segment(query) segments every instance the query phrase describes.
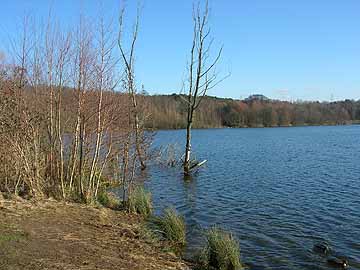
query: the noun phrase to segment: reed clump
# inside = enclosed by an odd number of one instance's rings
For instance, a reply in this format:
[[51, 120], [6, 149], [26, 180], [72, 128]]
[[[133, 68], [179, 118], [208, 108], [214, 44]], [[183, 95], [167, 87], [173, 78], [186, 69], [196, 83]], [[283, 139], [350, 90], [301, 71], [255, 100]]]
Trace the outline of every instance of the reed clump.
[[206, 245], [199, 259], [200, 266], [205, 269], [232, 270], [237, 270], [244, 269], [240, 259], [240, 249], [238, 241], [229, 233], [217, 227], [211, 227], [206, 233]]
[[97, 202], [101, 204], [103, 206], [110, 209], [117, 210], [121, 209], [121, 205], [122, 207], [120, 200], [112, 193], [105, 190], [102, 190], [98, 193], [97, 198]]
[[151, 193], [147, 191], [142, 187], [141, 186], [137, 186], [130, 192], [127, 203], [127, 208], [130, 213], [135, 213], [147, 218], [151, 216], [153, 208], [152, 204]]
[[155, 223], [159, 231], [162, 235], [165, 240], [170, 242], [171, 246], [175, 247], [178, 249], [183, 249], [186, 244], [186, 227], [185, 223], [184, 218], [180, 215], [172, 208], [166, 208], [162, 216], [156, 219]]

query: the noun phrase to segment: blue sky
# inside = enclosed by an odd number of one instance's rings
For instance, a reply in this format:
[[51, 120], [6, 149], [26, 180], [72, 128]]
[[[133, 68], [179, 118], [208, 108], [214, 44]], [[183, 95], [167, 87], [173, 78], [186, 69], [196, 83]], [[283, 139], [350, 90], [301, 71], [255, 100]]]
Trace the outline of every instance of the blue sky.
[[[215, 39], [214, 49], [224, 44], [224, 52], [219, 69], [225, 74], [230, 71], [232, 75], [208, 94], [224, 97], [242, 98], [254, 93], [261, 93], [272, 98], [303, 100], [360, 99], [360, 0], [211, 0], [211, 18], [212, 32]], [[144, 0], [140, 36], [137, 48], [137, 77], [139, 84], [144, 84], [146, 89], [153, 94], [178, 92], [183, 80], [186, 62], [191, 43], [192, 21], [192, 0]], [[21, 17], [27, 12], [45, 20], [51, 5], [55, 16], [63, 23], [69, 25], [76, 22], [80, 12], [94, 18], [99, 14], [99, 0], [2, 0], [0, 12], [0, 51], [4, 48], [8, 35], [16, 33]], [[109, 18], [116, 16], [120, 1], [103, 0], [104, 9]], [[129, 24], [136, 8], [136, 0], [127, 0]]]

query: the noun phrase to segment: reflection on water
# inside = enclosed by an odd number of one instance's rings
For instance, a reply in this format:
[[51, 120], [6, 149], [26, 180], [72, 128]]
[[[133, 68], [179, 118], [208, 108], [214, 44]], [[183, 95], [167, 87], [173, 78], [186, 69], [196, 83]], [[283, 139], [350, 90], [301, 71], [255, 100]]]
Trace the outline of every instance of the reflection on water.
[[[193, 137], [193, 150], [199, 158], [208, 160], [207, 165], [194, 175], [192, 181], [183, 181], [181, 169], [152, 166], [149, 172], [149, 180], [145, 185], [152, 191], [155, 206], [158, 213], [166, 206], [172, 205], [185, 216], [188, 227], [189, 254], [201, 244], [202, 238], [201, 229], [217, 224], [234, 233], [240, 241], [242, 257], [253, 269], [331, 269], [326, 263], [326, 258], [314, 253], [311, 249], [316, 242], [327, 241], [338, 254], [348, 257], [352, 269], [360, 269], [360, 126], [346, 126], [344, 127], [323, 127], [248, 129], [195, 130]], [[159, 131], [156, 137], [155, 145], [172, 143], [183, 144], [185, 131]]]

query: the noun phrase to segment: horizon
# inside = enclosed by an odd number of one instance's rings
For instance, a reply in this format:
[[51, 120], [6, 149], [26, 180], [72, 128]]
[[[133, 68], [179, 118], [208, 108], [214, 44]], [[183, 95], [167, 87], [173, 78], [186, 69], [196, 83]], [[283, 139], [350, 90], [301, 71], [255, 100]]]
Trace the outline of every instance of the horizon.
[[[274, 99], [264, 95], [260, 93], [253, 93], [246, 97], [239, 99], [241, 98], [236, 98], [219, 96], [208, 94], [210, 95], [205, 95], [206, 97], [220, 99], [230, 99], [236, 101], [244, 101], [252, 96], [257, 95], [261, 95], [269, 99], [269, 101], [281, 102], [298, 103], [317, 103], [315, 102], [324, 103], [332, 103], [349, 101], [358, 102], [360, 101], [360, 99], [348, 99], [350, 98], [331, 100], [303, 100], [299, 99], [295, 100], [288, 100]], [[158, 93], [147, 93], [147, 91], [145, 95], [152, 96], [164, 96], [181, 95], [185, 95], [187, 94], [177, 92], [160, 94]]]
[[[360, 7], [360, 2], [353, 0], [343, 3], [320, 0], [315, 3], [309, 0], [296, 3], [280, 0], [265, 3], [261, 0], [241, 2], [233, 0], [226, 3], [210, 0], [211, 14], [210, 22], [214, 39], [214, 50], [224, 44], [224, 52], [219, 69], [224, 73], [231, 72], [231, 76], [216, 88], [209, 92], [209, 96], [242, 100], [252, 94], [260, 93], [271, 99], [286, 101], [338, 101], [347, 99], [360, 100], [360, 79], [357, 72], [360, 68], [360, 22], [356, 12]], [[189, 54], [192, 35], [192, 1], [171, 2], [163, 0], [150, 1], [144, 0], [141, 15], [139, 39], [136, 54], [136, 68], [138, 85], [144, 85], [146, 90], [152, 95], [160, 94], [171, 95], [174, 89], [180, 89], [184, 77], [187, 58]], [[9, 38], [15, 36], [18, 32], [17, 26], [24, 14], [30, 14], [40, 21], [46, 20], [50, 9], [63, 27], [71, 27], [77, 22], [80, 12], [94, 19], [99, 13], [100, 1], [56, 1], [35, 0], [30, 2], [21, 0], [14, 1], [4, 0], [0, 15], [0, 51], [8, 55]], [[102, 7], [107, 18], [116, 18], [119, 8], [119, 1], [102, 1]], [[127, 7], [126, 25], [130, 27], [135, 16], [136, 5], [128, 0]]]

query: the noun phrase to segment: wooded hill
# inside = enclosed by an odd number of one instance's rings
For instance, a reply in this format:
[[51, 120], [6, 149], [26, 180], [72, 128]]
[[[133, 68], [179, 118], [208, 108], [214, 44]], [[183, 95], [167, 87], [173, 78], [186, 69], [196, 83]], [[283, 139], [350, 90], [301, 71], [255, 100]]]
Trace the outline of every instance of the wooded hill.
[[[199, 128], [240, 127], [266, 127], [289, 126], [324, 125], [339, 125], [360, 123], [360, 101], [348, 100], [332, 102], [291, 102], [275, 100], [264, 100], [254, 99], [238, 100], [206, 96], [202, 102], [195, 116], [194, 127]], [[185, 96], [175, 94], [170, 95], [165, 95], [143, 96], [149, 115], [146, 125], [148, 128], [163, 129], [178, 129], [185, 128], [186, 124], [186, 108], [184, 100]]]

